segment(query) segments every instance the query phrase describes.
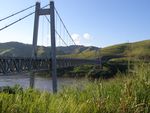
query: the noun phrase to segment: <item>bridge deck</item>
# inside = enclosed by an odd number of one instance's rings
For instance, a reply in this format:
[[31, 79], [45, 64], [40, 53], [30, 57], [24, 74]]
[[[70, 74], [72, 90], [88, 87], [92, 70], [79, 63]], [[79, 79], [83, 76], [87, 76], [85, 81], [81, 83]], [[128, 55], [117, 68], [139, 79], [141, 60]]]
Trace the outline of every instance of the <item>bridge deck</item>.
[[[37, 58], [35, 59], [31, 58], [15, 57], [0, 57], [0, 72], [1, 74], [5, 74], [15, 72], [20, 72], [29, 71], [38, 70], [36, 71], [43, 70], [50, 70], [51, 68], [51, 59], [41, 58]], [[57, 68], [62, 68], [76, 66], [84, 64], [98, 64], [96, 65], [100, 64], [100, 61], [99, 60], [91, 59], [81, 59], [65, 58], [57, 58]]]

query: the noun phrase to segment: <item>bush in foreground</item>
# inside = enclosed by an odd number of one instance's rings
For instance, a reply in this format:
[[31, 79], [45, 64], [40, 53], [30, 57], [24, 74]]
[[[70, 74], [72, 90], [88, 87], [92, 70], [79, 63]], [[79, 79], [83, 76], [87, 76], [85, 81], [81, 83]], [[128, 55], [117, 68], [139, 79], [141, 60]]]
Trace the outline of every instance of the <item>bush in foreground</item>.
[[56, 94], [53, 94], [49, 92], [41, 92], [36, 90], [28, 89], [24, 91], [19, 91], [19, 89], [16, 93], [12, 94], [5, 92], [0, 93], [0, 113], [150, 113], [150, 64], [141, 64], [140, 66], [136, 66], [134, 72], [134, 74], [126, 75], [119, 74], [116, 78], [105, 80], [99, 80], [92, 82], [87, 81], [79, 82], [80, 83], [73, 86], [67, 87], [66, 87], [61, 91]]

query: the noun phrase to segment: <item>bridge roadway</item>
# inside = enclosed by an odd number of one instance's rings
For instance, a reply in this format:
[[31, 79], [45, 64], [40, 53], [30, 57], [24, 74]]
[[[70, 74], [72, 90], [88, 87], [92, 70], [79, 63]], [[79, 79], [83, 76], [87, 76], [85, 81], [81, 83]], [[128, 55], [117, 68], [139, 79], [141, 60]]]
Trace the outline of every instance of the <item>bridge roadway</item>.
[[[4, 74], [17, 72], [34, 71], [50, 70], [51, 68], [51, 59], [45, 58], [38, 58], [34, 59], [32, 58], [16, 57], [0, 57], [0, 74]], [[96, 59], [85, 59], [69, 58], [57, 58], [57, 68], [63, 68], [76, 66], [84, 64], [94, 64], [98, 65], [100, 64], [100, 60]]]

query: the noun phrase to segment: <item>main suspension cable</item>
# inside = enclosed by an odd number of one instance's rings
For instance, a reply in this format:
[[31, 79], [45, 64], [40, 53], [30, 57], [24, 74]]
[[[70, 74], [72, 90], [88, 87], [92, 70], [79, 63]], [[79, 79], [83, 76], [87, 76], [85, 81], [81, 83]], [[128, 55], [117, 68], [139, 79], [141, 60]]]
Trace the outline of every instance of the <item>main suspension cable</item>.
[[[74, 44], [74, 45], [78, 46], [77, 45], [69, 32], [63, 21], [58, 12], [56, 8], [55, 9], [56, 13], [63, 25], [63, 26], [65, 29], [68, 35], [73, 42]], [[85, 53], [81, 52], [82, 55], [85, 56], [86, 56]]]
[[[1, 31], [9, 27], [22, 20], [28, 17], [36, 12], [37, 11], [35, 11], [31, 13], [15, 21], [9, 24], [4, 27], [0, 28], [0, 32]], [[50, 4], [46, 5], [43, 7], [41, 8], [44, 8], [48, 6]]]
[[13, 22], [0, 29], [0, 31], [1, 31], [9, 27], [22, 20], [26, 18], [35, 13], [36, 12], [33, 12], [29, 14]]
[[74, 45], [77, 45], [73, 39], [67, 28], [64, 23], [57, 10], [56, 11], [56, 7], [55, 9], [56, 13], [58, 16], [63, 25], [63, 26], [65, 29], [71, 40], [73, 41]]
[[0, 19], [0, 22], [14, 16], [23, 12], [35, 6], [36, 5], [33, 5], [29, 7], [15, 13], [4, 18]]
[[[63, 39], [57, 31], [55, 28], [55, 32], [58, 36], [68, 48], [72, 51], [70, 47], [68, 45]], [[48, 22], [51, 24], [51, 23], [47, 16], [45, 16]], [[86, 55], [82, 52], [80, 53], [84, 56]]]
[[[63, 39], [57, 31], [55, 28], [55, 32], [58, 36], [63, 42], [68, 48], [68, 45]], [[51, 23], [47, 16], [45, 16], [48, 22], [51, 24]]]

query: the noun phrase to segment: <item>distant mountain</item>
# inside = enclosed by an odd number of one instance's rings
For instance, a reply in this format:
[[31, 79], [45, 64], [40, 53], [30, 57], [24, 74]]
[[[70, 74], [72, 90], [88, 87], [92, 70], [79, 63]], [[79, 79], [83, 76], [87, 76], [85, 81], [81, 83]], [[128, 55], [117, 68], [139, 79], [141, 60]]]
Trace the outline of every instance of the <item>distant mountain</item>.
[[20, 56], [28, 57], [31, 56], [31, 51], [32, 53], [31, 49], [32, 51], [32, 46], [27, 44], [20, 43], [16, 42], [9, 42], [5, 43], [0, 43], [0, 55], [3, 56], [17, 56], [15, 57]]
[[[32, 53], [32, 45], [28, 44], [25, 44], [17, 42], [8, 42], [6, 43], [0, 43], [0, 56], [7, 56], [22, 57], [31, 57]], [[61, 46], [56, 48], [57, 51], [56, 52], [58, 56], [68, 55], [73, 54], [79, 54], [83, 52], [84, 51], [93, 50], [97, 50], [100, 48], [91, 46], [87, 47], [80, 45], [72, 45], [68, 47]], [[49, 57], [51, 53], [51, 51], [50, 47], [38, 46], [38, 51], [37, 53], [39, 57]]]
[[[111, 46], [103, 48], [100, 48], [92, 46], [73, 45], [72, 45], [68, 47], [61, 46], [63, 47], [57, 47], [57, 57], [63, 57], [86, 58], [96, 58], [102, 56], [116, 56], [116, 55], [124, 57], [131, 57], [146, 58], [150, 59], [150, 40], [146, 40], [144, 41], [137, 42], [131, 43], [127, 43]], [[6, 43], [0, 43], [0, 56], [7, 56], [24, 57], [31, 57], [32, 49], [32, 45], [29, 44], [25, 44], [17, 42], [8, 42]], [[49, 57], [50, 55], [50, 47], [38, 46], [38, 56], [43, 57]]]

